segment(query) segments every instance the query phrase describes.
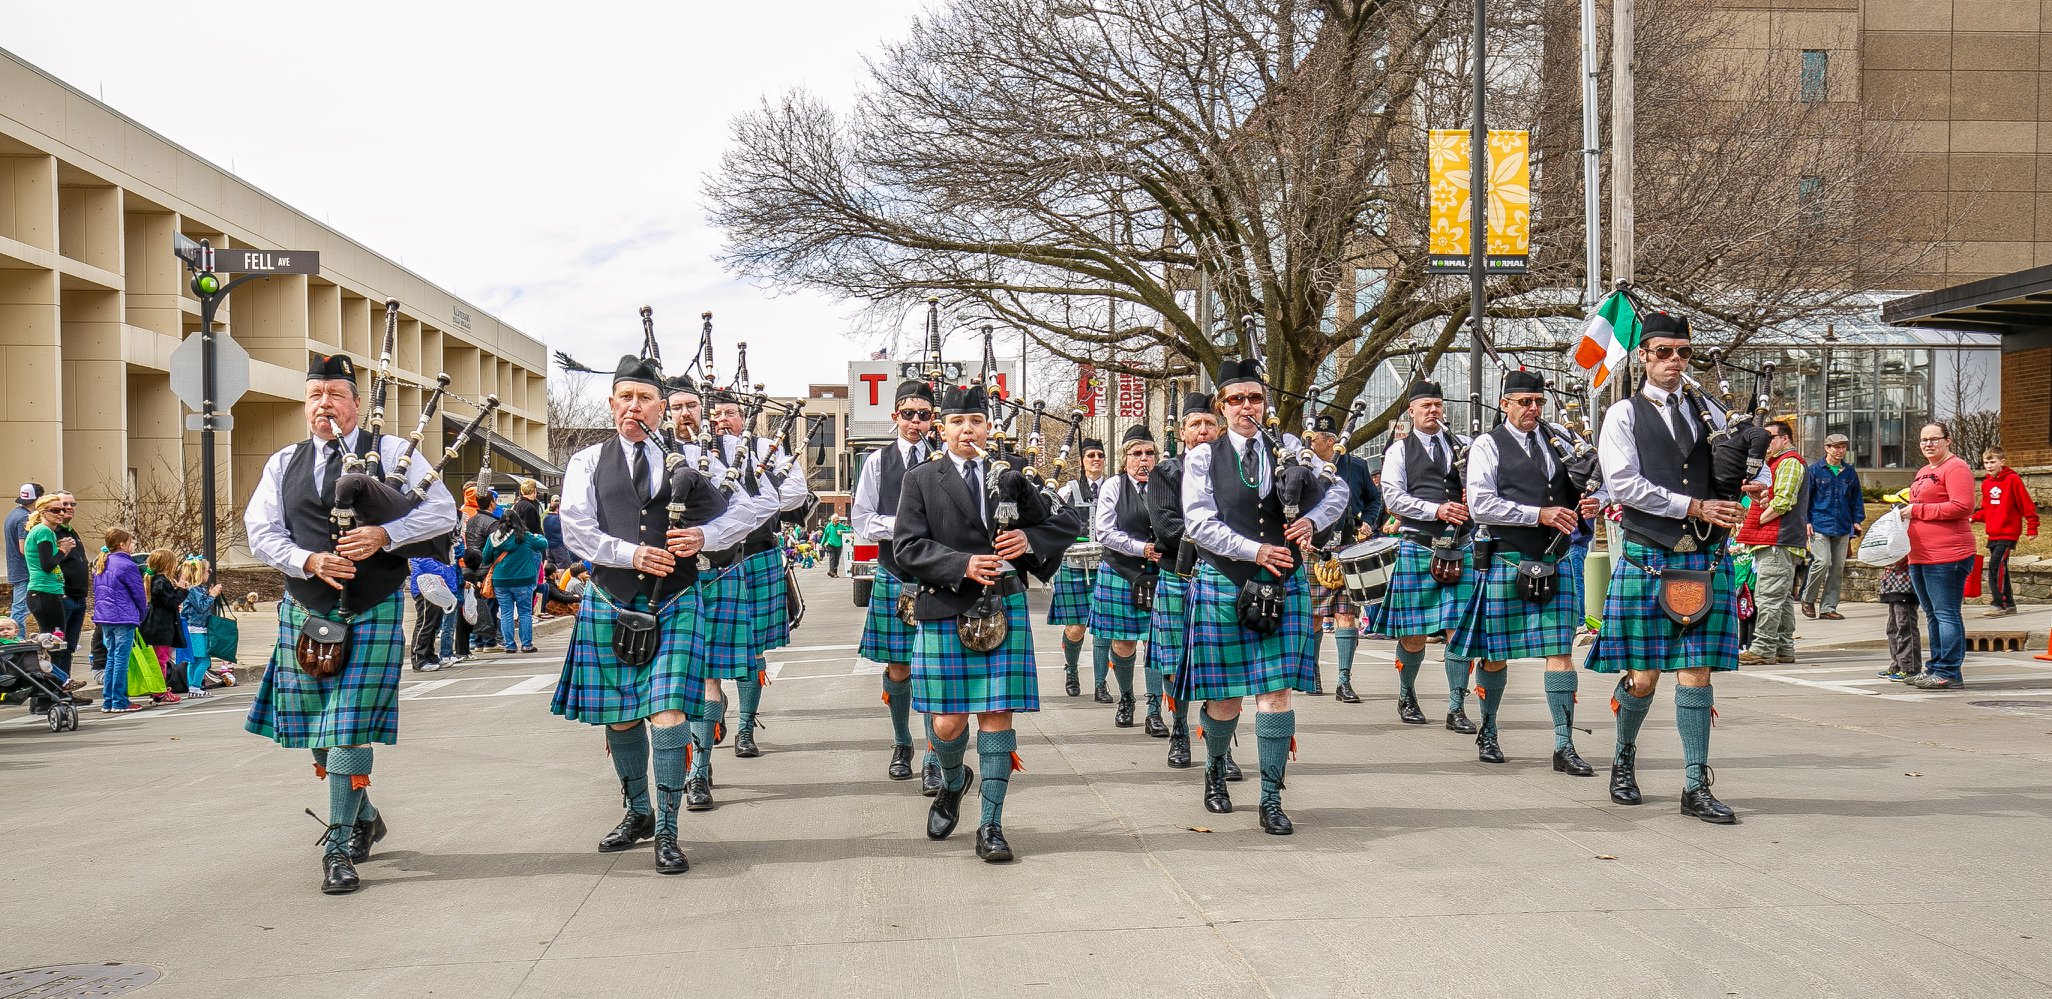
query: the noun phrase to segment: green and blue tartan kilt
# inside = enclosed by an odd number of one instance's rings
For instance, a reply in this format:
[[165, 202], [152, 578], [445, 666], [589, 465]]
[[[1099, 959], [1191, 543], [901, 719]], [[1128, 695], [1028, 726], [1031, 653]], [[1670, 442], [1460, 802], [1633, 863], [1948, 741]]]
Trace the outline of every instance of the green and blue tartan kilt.
[[1537, 605], [1517, 595], [1515, 583], [1517, 567], [1524, 557], [1516, 551], [1497, 553], [1482, 574], [1483, 578], [1449, 645], [1451, 658], [1496, 661], [1571, 654], [1577, 627], [1583, 618], [1582, 583], [1567, 558], [1556, 563], [1558, 590], [1552, 601]]
[[1313, 617], [1335, 617], [1341, 615], [1357, 615], [1359, 611], [1344, 586], [1336, 588], [1327, 588], [1314, 581], [1309, 584], [1309, 592]]
[[1105, 563], [1101, 563], [1096, 574], [1090, 602], [1088, 630], [1099, 639], [1123, 641], [1139, 641], [1147, 636], [1151, 616], [1134, 605], [1135, 585]]
[[1625, 557], [1615, 566], [1604, 605], [1602, 626], [1584, 668], [1605, 674], [1631, 669], [1667, 671], [1700, 667], [1735, 671], [1740, 650], [1737, 635], [1736, 592], [1731, 561], [1724, 559], [1713, 576], [1712, 608], [1707, 618], [1685, 632], [1668, 618], [1658, 605], [1659, 579], [1631, 563], [1635, 560], [1654, 569], [1706, 570], [1711, 567], [1712, 553], [1700, 551], [1684, 555], [1625, 541]]
[[[701, 595], [695, 586], [676, 593], [655, 610], [661, 637], [656, 655], [643, 667], [624, 667], [615, 660], [612, 648], [615, 602], [600, 586], [589, 586], [574, 624], [571, 642], [550, 711], [568, 719], [593, 724], [614, 724], [644, 719], [667, 709], [695, 713], [704, 698], [704, 682], [692, 664], [705, 637]], [[648, 598], [637, 593], [627, 609], [647, 609]]]
[[1464, 574], [1460, 583], [1445, 586], [1432, 578], [1430, 571], [1432, 557], [1430, 548], [1407, 538], [1400, 541], [1396, 563], [1384, 598], [1369, 615], [1365, 630], [1371, 633], [1394, 637], [1438, 634], [1456, 628], [1471, 601], [1478, 575], [1474, 570], [1472, 546], [1463, 549]]
[[1088, 571], [1064, 563], [1051, 580], [1052, 593], [1046, 623], [1059, 626], [1086, 625], [1089, 617], [1094, 570]]
[[1009, 632], [1003, 645], [989, 653], [975, 653], [961, 646], [954, 617], [920, 622], [911, 663], [913, 710], [934, 715], [1001, 711], [1030, 712], [1039, 710], [1038, 685], [1030, 622], [1025, 594], [1015, 593], [1004, 598]]
[[1157, 584], [1147, 640], [1147, 667], [1161, 674], [1172, 674], [1178, 669], [1186, 642], [1187, 621], [1187, 594], [1190, 581], [1172, 572], [1163, 572]]
[[692, 667], [701, 678], [740, 680], [749, 678], [754, 672], [755, 609], [747, 603], [747, 585], [744, 559], [723, 569], [701, 569], [697, 586], [702, 604], [705, 633], [701, 657], [694, 657]]
[[903, 587], [902, 581], [879, 563], [874, 569], [863, 633], [859, 646], [859, 657], [881, 664], [910, 663], [913, 653], [916, 629], [903, 621], [896, 613], [896, 606]]
[[786, 572], [781, 547], [750, 555], [743, 563], [747, 585], [747, 599], [754, 615], [753, 651], [759, 653], [786, 646], [790, 643], [791, 628], [786, 593]]
[[1191, 701], [1238, 698], [1287, 689], [1310, 692], [1316, 685], [1308, 593], [1301, 567], [1285, 578], [1285, 608], [1280, 629], [1264, 637], [1241, 626], [1237, 617], [1238, 585], [1210, 564], [1201, 562], [1185, 596], [1188, 615], [1187, 645], [1182, 668], [1177, 671], [1175, 697]]
[[403, 624], [403, 590], [350, 617], [348, 661], [340, 673], [326, 680], [317, 680], [300, 670], [293, 650], [308, 612], [288, 595], [278, 607], [278, 640], [245, 722], [245, 729], [289, 748], [331, 748], [397, 742], [398, 719], [397, 700], [406, 640]]

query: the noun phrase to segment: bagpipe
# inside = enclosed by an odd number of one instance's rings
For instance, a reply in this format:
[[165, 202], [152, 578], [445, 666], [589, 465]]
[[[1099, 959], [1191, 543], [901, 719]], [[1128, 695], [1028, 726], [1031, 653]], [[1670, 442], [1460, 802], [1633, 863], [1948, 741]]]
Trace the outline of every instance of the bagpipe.
[[[804, 399], [783, 403], [770, 398], [763, 383], [750, 380], [746, 341], [736, 341], [736, 365], [732, 380], [725, 389], [715, 390], [712, 312], [702, 312], [700, 354], [703, 384], [721, 400], [738, 406], [740, 417], [736, 461], [729, 466], [719, 489], [729, 497], [736, 488], [743, 488], [752, 495], [760, 496], [765, 488], [779, 494], [796, 466], [796, 447], [786, 443], [803, 415]], [[784, 573], [786, 613], [792, 629], [800, 626], [807, 605], [798, 581], [787, 565]], [[770, 524], [804, 526], [818, 506], [818, 497], [808, 489], [804, 502], [788, 510], [780, 509], [772, 516]], [[711, 419], [701, 420], [700, 467], [707, 467], [708, 455], [716, 450], [723, 454], [724, 433], [711, 431]], [[780, 421], [766, 438], [755, 431], [766, 414], [776, 414]]]
[[1567, 470], [1578, 500], [1598, 495], [1604, 485], [1597, 448], [1592, 441], [1593, 433], [1582, 400], [1586, 386], [1581, 379], [1570, 376], [1562, 384], [1549, 377], [1544, 380], [1546, 389], [1561, 407], [1561, 420], [1557, 422], [1542, 420], [1540, 425], [1545, 431], [1545, 438]]
[[[1765, 428], [1769, 413], [1776, 365], [1770, 360], [1757, 369], [1747, 369], [1728, 361], [1722, 349], [1710, 350], [1706, 368], [1719, 386], [1716, 395], [1704, 390], [1700, 382], [1684, 372], [1683, 393], [1691, 400], [1706, 431], [1711, 449], [1711, 484], [1715, 499], [1735, 501], [1743, 495], [1743, 487], [1757, 476], [1764, 465], [1770, 436]], [[1726, 367], [1730, 366], [1756, 375], [1756, 397], [1751, 411], [1737, 409]]]

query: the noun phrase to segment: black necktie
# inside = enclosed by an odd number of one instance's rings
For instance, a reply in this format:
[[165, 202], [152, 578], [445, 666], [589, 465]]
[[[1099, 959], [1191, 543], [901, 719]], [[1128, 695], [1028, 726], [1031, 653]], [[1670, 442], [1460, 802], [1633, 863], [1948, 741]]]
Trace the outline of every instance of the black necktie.
[[1525, 448], [1529, 457], [1543, 465], [1545, 464], [1535, 432], [1529, 431], [1525, 433]]
[[637, 501], [646, 502], [650, 495], [650, 470], [646, 452], [640, 443], [630, 445], [634, 452], [631, 464], [633, 481], [636, 489]]
[[1443, 471], [1445, 468], [1436, 436], [1427, 436], [1426, 441], [1428, 456], [1435, 467]]
[[974, 507], [978, 512], [980, 522], [983, 516], [984, 498], [980, 479], [979, 462], [973, 459], [964, 463], [963, 473]]
[[1682, 400], [1679, 394], [1669, 396], [1668, 404], [1672, 407], [1671, 425], [1675, 439], [1680, 449], [1685, 452], [1692, 449], [1694, 441], [1688, 420], [1682, 408]]
[[332, 505], [336, 486], [341, 470], [341, 443], [338, 437], [329, 441], [325, 444], [319, 494], [324, 505]]

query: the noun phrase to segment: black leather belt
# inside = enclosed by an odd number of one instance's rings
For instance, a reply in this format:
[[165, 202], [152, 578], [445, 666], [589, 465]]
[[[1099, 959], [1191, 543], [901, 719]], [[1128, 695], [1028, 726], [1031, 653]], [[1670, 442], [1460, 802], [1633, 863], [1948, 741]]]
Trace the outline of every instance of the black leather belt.
[[744, 557], [751, 556], [764, 552], [774, 550], [780, 547], [774, 535], [766, 538], [751, 537], [745, 540], [741, 548]]

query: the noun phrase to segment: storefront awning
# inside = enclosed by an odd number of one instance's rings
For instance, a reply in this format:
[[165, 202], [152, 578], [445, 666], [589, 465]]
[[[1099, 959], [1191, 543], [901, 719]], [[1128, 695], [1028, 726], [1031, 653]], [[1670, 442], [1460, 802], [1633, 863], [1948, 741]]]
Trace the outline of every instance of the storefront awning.
[[[563, 475], [563, 470], [524, 448], [493, 432], [480, 430], [480, 433], [488, 437], [495, 457], [502, 455], [509, 459], [506, 463], [514, 466], [534, 477], [559, 478]], [[451, 433], [459, 432], [469, 421], [444, 413], [443, 420], [445, 430]]]
[[1990, 333], [2004, 336], [2052, 333], [2052, 264], [1896, 299], [1883, 306], [1882, 317], [1888, 323], [1903, 326]]

